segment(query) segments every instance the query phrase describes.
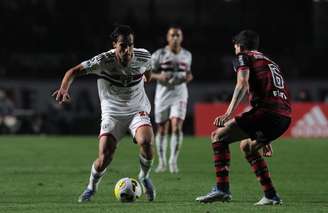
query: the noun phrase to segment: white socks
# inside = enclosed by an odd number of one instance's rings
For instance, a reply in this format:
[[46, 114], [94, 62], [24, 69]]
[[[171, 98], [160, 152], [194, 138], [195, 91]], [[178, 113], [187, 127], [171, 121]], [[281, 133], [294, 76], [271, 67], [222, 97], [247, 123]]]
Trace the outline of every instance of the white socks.
[[[170, 144], [170, 151], [169, 168], [171, 173], [175, 173], [178, 172], [177, 163], [178, 158], [183, 139], [183, 133], [181, 132], [178, 134], [173, 134], [171, 135]], [[166, 155], [167, 147], [167, 135], [162, 135], [158, 133], [155, 140], [158, 158], [158, 166], [156, 170], [156, 172], [162, 172], [166, 171], [167, 163]]]
[[138, 177], [139, 179], [148, 178], [151, 170], [151, 165], [152, 167], [153, 160], [148, 160], [145, 158], [140, 154], [139, 153], [140, 167], [140, 172]]
[[183, 138], [183, 134], [181, 131], [180, 134], [172, 134], [170, 144], [170, 151], [169, 168], [171, 173], [175, 173], [178, 172], [177, 164], [177, 160], [179, 155], [180, 149], [182, 145]]
[[156, 172], [159, 172], [163, 169], [165, 170], [165, 169], [167, 165], [166, 150], [167, 152], [167, 135], [162, 135], [158, 133], [156, 136], [155, 140], [157, 153], [158, 157], [158, 168], [155, 170], [160, 170]]
[[99, 184], [102, 178], [106, 172], [107, 169], [106, 169], [101, 172], [97, 172], [94, 166], [94, 165], [93, 163], [91, 170], [90, 178], [89, 179], [89, 183], [87, 187], [89, 189], [95, 191], [97, 191], [98, 187]]

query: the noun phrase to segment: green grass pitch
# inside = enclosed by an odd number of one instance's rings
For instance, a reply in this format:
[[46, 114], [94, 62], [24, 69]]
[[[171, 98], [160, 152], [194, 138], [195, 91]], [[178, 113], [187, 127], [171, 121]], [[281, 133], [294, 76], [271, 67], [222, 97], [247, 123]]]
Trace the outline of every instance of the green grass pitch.
[[210, 141], [206, 138], [185, 137], [182, 151], [180, 157], [180, 173], [173, 175], [167, 172], [160, 174], [152, 173], [152, 177], [157, 189], [157, 198], [155, 202], [149, 204], [143, 197], [134, 203], [126, 204], [116, 201], [113, 195], [113, 188], [116, 181], [125, 176], [136, 177], [138, 172], [138, 148], [128, 137], [121, 141], [112, 164], [92, 202], [84, 204], [77, 204], [77, 198], [84, 188], [89, 177], [90, 166], [97, 153], [97, 137], [59, 137], [1, 136], [0, 141], [0, 213], [18, 212], [31, 213], [68, 212], [73, 213], [96, 212], [138, 212], [142, 213], [151, 212], [201, 212], [205, 213], [220, 212], [315, 212], [328, 212], [328, 140], [319, 139], [307, 140], [288, 140], [282, 139], [274, 143], [274, 156], [269, 160], [269, 167], [276, 187], [284, 202], [282, 206], [255, 207], [251, 205], [262, 196], [259, 185], [247, 162], [243, 158], [236, 143], [231, 146], [232, 159], [231, 166], [231, 189], [233, 196], [233, 201], [229, 203], [200, 204], [194, 201], [195, 197], [208, 192], [214, 184], [215, 180]]

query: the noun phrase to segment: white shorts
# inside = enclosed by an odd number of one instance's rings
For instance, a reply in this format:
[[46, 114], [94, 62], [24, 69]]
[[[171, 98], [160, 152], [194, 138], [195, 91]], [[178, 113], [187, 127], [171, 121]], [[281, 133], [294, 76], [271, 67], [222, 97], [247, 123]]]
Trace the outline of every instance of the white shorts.
[[133, 137], [134, 139], [137, 129], [142, 126], [152, 126], [150, 120], [148, 113], [144, 112], [141, 112], [134, 115], [126, 116], [127, 117], [118, 116], [120, 117], [113, 116], [107, 115], [109, 116], [104, 116], [102, 117], [101, 128], [100, 132], [99, 137], [106, 135], [110, 135], [112, 136], [118, 141], [129, 131], [130, 133]]
[[168, 119], [177, 118], [184, 120], [186, 115], [187, 106], [187, 102], [183, 101], [179, 101], [171, 105], [164, 109], [157, 109], [159, 108], [155, 107], [155, 122], [158, 123], [162, 123], [167, 121]]

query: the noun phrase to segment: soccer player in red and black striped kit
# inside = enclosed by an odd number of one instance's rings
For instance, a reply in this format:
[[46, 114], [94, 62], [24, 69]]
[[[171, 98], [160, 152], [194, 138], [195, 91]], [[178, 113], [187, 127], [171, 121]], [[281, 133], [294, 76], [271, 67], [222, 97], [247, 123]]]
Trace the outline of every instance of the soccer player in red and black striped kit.
[[[264, 160], [263, 156], [272, 156], [272, 151], [271, 142], [281, 136], [289, 127], [291, 120], [291, 110], [289, 94], [286, 83], [278, 65], [257, 50], [259, 46], [259, 37], [256, 32], [249, 30], [244, 30], [234, 37], [233, 41], [235, 50], [236, 57], [233, 62], [234, 68], [237, 75], [237, 80], [232, 99], [226, 113], [214, 119], [214, 125], [218, 128], [211, 134], [212, 146], [214, 153], [214, 161], [216, 172], [216, 186], [206, 195], [196, 198], [197, 201], [204, 203], [216, 201], [230, 201], [232, 197], [229, 188], [229, 173], [230, 157], [229, 144], [241, 140], [240, 147], [261, 185], [264, 195], [255, 205], [272, 205], [281, 204], [282, 202], [273, 185], [266, 161]], [[244, 113], [239, 116], [233, 117], [234, 112], [246, 93], [248, 93], [250, 102], [252, 109]]]

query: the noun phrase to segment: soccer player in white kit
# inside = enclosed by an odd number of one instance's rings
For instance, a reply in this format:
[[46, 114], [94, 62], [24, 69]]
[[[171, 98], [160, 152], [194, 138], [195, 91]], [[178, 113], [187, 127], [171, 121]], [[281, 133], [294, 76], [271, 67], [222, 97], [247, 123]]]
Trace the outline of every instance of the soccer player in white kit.
[[139, 181], [144, 185], [149, 202], [155, 200], [155, 191], [149, 175], [153, 160], [153, 148], [152, 146], [154, 137], [149, 115], [151, 109], [150, 104], [144, 89], [144, 81], [149, 81], [151, 76], [151, 55], [147, 50], [134, 48], [134, 34], [131, 28], [125, 25], [121, 25], [116, 27], [112, 34], [113, 44], [114, 49], [108, 51], [100, 54], [68, 70], [63, 79], [59, 90], [53, 93], [59, 103], [67, 102], [71, 99], [68, 92], [73, 79], [77, 76], [87, 74], [96, 74], [99, 78], [97, 81], [102, 114], [101, 127], [99, 137], [99, 152], [98, 157], [92, 165], [89, 183], [86, 188], [80, 196], [77, 202], [85, 202], [90, 201], [92, 197], [97, 191], [98, 185], [113, 157], [118, 142], [125, 134], [129, 130], [135, 142], [139, 145], [140, 149], [139, 159], [140, 165]]
[[178, 169], [177, 162], [179, 153], [183, 139], [183, 131], [182, 133], [183, 124], [186, 114], [188, 96], [187, 83], [193, 79], [191, 68], [192, 57], [191, 53], [182, 47], [183, 35], [181, 28], [173, 26], [175, 27], [170, 27], [167, 33], [167, 39], [168, 45], [156, 51], [152, 56], [152, 66], [153, 72], [151, 78], [157, 80], [157, 83], [155, 97], [155, 121], [158, 125], [158, 127], [155, 140], [159, 162], [156, 172], [162, 172], [166, 171], [167, 165], [167, 160], [166, 155], [168, 135], [169, 124], [171, 124], [170, 154], [169, 163], [169, 169], [171, 173], [178, 173]]

